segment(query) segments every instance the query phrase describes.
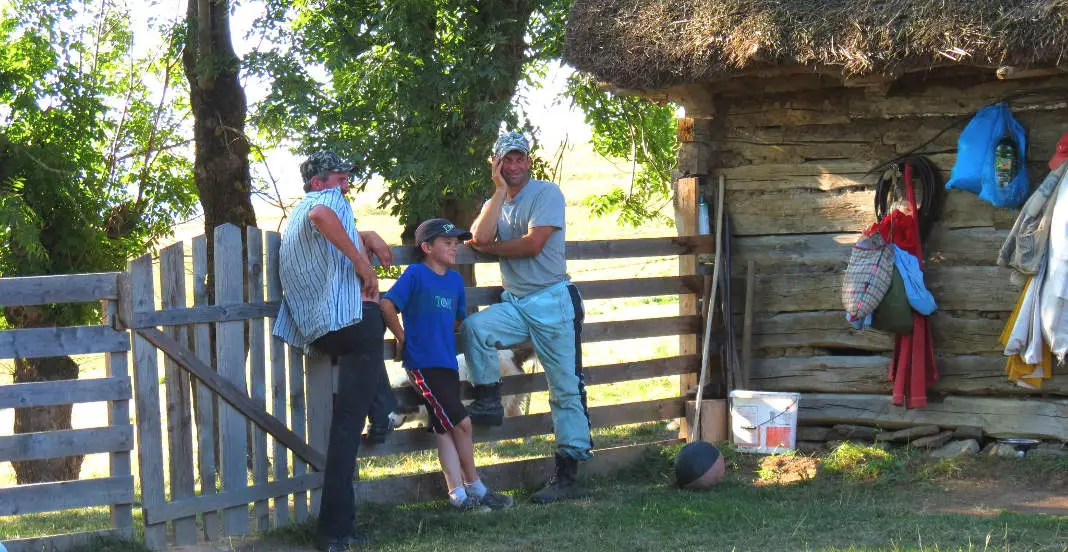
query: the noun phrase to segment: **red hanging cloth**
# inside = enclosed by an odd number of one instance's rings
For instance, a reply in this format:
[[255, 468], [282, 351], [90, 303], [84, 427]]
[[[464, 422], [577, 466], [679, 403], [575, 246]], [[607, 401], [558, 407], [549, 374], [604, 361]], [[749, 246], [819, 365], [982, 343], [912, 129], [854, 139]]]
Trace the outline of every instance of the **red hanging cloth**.
[[[928, 317], [913, 311], [913, 334], [896, 336], [893, 356], [889, 376], [893, 383], [892, 404], [899, 406], [903, 405], [907, 408], [921, 408], [927, 405], [926, 387], [938, 380], [938, 375]], [[923, 254], [921, 245], [911, 165], [906, 164], [904, 178], [909, 212], [906, 217], [900, 217], [891, 225], [892, 235], [891, 241], [899, 247], [915, 256], [923, 268]]]

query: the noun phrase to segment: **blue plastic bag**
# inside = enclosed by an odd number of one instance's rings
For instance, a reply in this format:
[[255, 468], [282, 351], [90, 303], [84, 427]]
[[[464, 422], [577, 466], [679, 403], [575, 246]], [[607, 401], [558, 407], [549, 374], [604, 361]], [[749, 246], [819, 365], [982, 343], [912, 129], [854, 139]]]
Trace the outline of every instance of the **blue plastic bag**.
[[[958, 139], [958, 154], [951, 176], [946, 185], [947, 189], [959, 189], [978, 194], [980, 198], [998, 207], [1009, 208], [1019, 207], [1026, 199], [1029, 187], [1026, 165], [1026, 135], [1024, 129], [1013, 117], [1011, 111], [1005, 102], [981, 108], [971, 119]], [[1012, 180], [1004, 186], [999, 185], [995, 167], [995, 150], [999, 141], [1007, 135], [1015, 142], [1017, 171]]]

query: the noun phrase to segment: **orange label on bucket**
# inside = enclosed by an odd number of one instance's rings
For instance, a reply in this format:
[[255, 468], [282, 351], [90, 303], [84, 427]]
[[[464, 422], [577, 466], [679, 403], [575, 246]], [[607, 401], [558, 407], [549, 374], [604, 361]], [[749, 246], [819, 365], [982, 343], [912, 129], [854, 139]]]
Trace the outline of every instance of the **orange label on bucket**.
[[791, 448], [791, 443], [792, 427], [788, 426], [766, 426], [765, 442], [765, 446], [771, 447]]

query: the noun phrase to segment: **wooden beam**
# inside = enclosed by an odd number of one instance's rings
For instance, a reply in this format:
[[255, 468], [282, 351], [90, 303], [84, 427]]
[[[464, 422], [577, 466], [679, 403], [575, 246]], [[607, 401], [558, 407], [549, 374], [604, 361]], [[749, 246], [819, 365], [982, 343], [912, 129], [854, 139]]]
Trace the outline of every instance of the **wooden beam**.
[[[758, 359], [754, 367], [754, 388], [771, 391], [795, 391], [825, 393], [889, 394], [892, 386], [888, 379], [889, 357], [876, 355], [868, 356], [800, 356]], [[944, 355], [936, 359], [940, 378], [927, 389], [930, 395], [944, 394], [966, 396], [1046, 396], [1061, 397], [1068, 396], [1068, 381], [1058, 373], [1050, 380], [1044, 381], [1041, 389], [1020, 387], [1005, 377], [1005, 357], [1000, 355]]]
[[[130, 330], [150, 327], [239, 321], [266, 317], [275, 318], [280, 305], [280, 300], [260, 303], [205, 306], [199, 306], [188, 308], [173, 308], [134, 314]], [[688, 290], [692, 283], [688, 278], [670, 277], [656, 277], [643, 279], [576, 282], [585, 299], [598, 299], [618, 297], [669, 295]], [[503, 289], [499, 286], [467, 288], [469, 304], [483, 305], [498, 302]]]
[[[596, 366], [585, 366], [583, 372], [586, 387], [659, 377], [691, 374], [699, 371], [700, 357], [690, 356], [669, 357]], [[501, 377], [501, 392], [503, 396], [544, 391], [548, 388], [544, 371], [534, 373]], [[420, 406], [424, 404], [422, 398], [408, 384], [394, 389], [395, 394], [403, 406]], [[473, 387], [468, 381], [460, 381], [462, 400], [474, 400]]]
[[0, 462], [10, 462], [64, 457], [68, 456], [132, 450], [134, 442], [133, 427], [129, 425], [97, 428], [62, 430], [0, 436]]
[[[565, 242], [565, 255], [568, 261], [577, 261], [605, 259], [685, 255], [712, 251], [711, 237], [681, 234], [677, 237], [638, 238], [614, 240], [572, 241]], [[457, 253], [456, 264], [462, 265], [500, 262], [498, 257], [477, 252], [467, 246], [460, 246]], [[394, 263], [398, 265], [406, 265], [416, 263], [411, 246], [393, 246]]]
[[322, 471], [325, 467], [325, 459], [323, 455], [309, 446], [280, 421], [254, 402], [250, 397], [210, 368], [172, 338], [153, 328], [135, 330], [137, 334], [156, 347], [194, 375], [213, 392], [247, 418], [284, 445], [317, 470]]
[[115, 477], [23, 485], [5, 488], [0, 488], [0, 516], [10, 516], [114, 504], [125, 504], [134, 502], [133, 476]]
[[[416, 475], [391, 477], [373, 481], [360, 481], [357, 487], [358, 495], [367, 502], [386, 504], [410, 503], [438, 499], [447, 493], [440, 473], [435, 472]], [[507, 488], [529, 488], [542, 484], [552, 472], [554, 462], [551, 457], [540, 458], [499, 463], [480, 467], [479, 471], [482, 476]], [[680, 442], [677, 440], [660, 441], [595, 450], [592, 459], [583, 463], [581, 473], [583, 477], [608, 475], [643, 460], [650, 451]]]
[[[684, 397], [671, 398], [589, 408], [591, 428], [610, 427], [625, 424], [680, 418], [684, 416]], [[553, 432], [552, 414], [548, 412], [507, 418], [502, 426], [490, 427], [476, 427], [473, 436], [474, 442], [487, 442], [549, 434]], [[436, 445], [432, 433], [427, 432], [425, 428], [415, 428], [394, 432], [384, 445], [364, 445], [360, 447], [360, 457], [370, 457], [422, 450], [433, 449]]]
[[[692, 275], [640, 278], [621, 280], [586, 281], [574, 282], [584, 300], [633, 297], [644, 297], [674, 295], [691, 295], [699, 292], [701, 285], [699, 277]], [[489, 287], [467, 288], [467, 305], [486, 305], [499, 302], [502, 287]]]
[[[677, 230], [680, 235], [693, 235], [698, 233], [698, 197], [700, 193], [700, 179], [692, 177], [676, 180], [676, 217]], [[693, 275], [695, 285], [689, 293], [679, 293], [679, 315], [684, 317], [700, 315], [699, 305], [701, 285], [697, 281], [696, 272], [697, 266], [696, 257], [680, 256], [678, 260], [679, 274], [683, 276]], [[679, 335], [679, 356], [701, 356], [700, 338], [695, 334]], [[698, 384], [698, 376], [694, 374], [679, 377], [679, 396], [686, 396], [690, 388]], [[687, 438], [691, 431], [683, 413], [680, 417], [679, 438]]]
[[145, 520], [150, 523], [161, 523], [198, 514], [202, 512], [244, 506], [254, 502], [263, 501], [313, 489], [321, 488], [323, 475], [319, 471], [290, 478], [261, 484], [237, 491], [226, 491], [216, 494], [202, 495], [192, 498], [178, 500], [144, 511]]
[[109, 326], [98, 325], [90, 326], [14, 329], [0, 331], [0, 359], [33, 358], [126, 351], [130, 349], [129, 335], [124, 331], [116, 331]]
[[106, 299], [116, 299], [118, 293], [117, 280], [118, 272], [99, 273], [17, 277], [5, 277], [0, 279], [0, 307], [43, 305], [57, 303], [82, 303], [95, 302]]
[[1031, 437], [1064, 441], [1068, 439], [1068, 400], [1052, 400], [1009, 398], [948, 396], [941, 400], [930, 400], [926, 408], [908, 409], [891, 405], [889, 395], [845, 394], [802, 394], [799, 404], [799, 421], [808, 424], [827, 424], [842, 423], [865, 424], [886, 428], [894, 428], [931, 424], [946, 428], [962, 426], [977, 426], [993, 437]]
[[241, 321], [251, 319], [276, 316], [280, 305], [279, 301], [246, 304], [216, 305], [196, 306], [188, 308], [168, 308], [161, 310], [135, 314], [130, 329], [136, 329], [148, 327], [226, 322]]
[[123, 377], [121, 378], [102, 378], [37, 382], [8, 384], [0, 386], [0, 409], [61, 405], [103, 401], [128, 400], [132, 395], [130, 379]]

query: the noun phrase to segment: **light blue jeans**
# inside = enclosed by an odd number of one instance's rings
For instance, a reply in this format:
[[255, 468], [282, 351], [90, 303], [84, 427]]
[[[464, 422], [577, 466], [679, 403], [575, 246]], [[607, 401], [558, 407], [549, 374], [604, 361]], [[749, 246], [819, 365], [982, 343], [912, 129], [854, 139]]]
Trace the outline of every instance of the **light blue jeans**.
[[577, 460], [585, 460], [591, 457], [592, 444], [581, 358], [581, 327], [584, 316], [582, 301], [576, 287], [565, 281], [521, 298], [504, 291], [502, 301], [468, 317], [463, 324], [463, 345], [468, 365], [471, 383], [478, 385], [492, 384], [500, 379], [497, 350], [530, 340], [548, 380], [551, 411], [558, 451]]

